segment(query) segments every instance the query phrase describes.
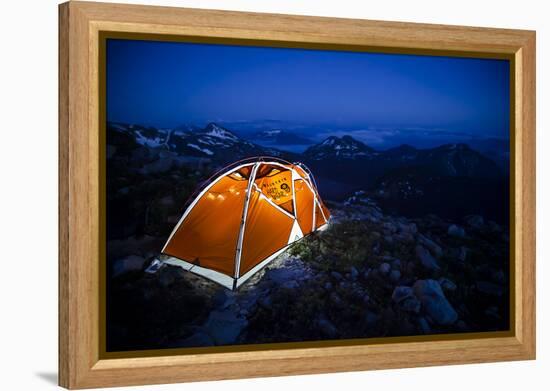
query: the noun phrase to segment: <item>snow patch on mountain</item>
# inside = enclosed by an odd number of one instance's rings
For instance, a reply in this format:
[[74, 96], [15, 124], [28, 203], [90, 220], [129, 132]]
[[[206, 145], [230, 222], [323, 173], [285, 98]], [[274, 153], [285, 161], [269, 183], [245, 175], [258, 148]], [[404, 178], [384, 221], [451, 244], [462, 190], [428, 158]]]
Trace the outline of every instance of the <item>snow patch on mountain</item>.
[[192, 143], [188, 143], [187, 146], [188, 146], [199, 151], [204, 153], [208, 155], [213, 155], [213, 153], [210, 149], [206, 148], [201, 148], [201, 147], [197, 145]]
[[239, 140], [237, 139], [239, 138], [227, 130], [215, 124], [211, 123], [207, 127], [204, 134], [210, 136], [218, 138], [231, 140], [235, 141]]

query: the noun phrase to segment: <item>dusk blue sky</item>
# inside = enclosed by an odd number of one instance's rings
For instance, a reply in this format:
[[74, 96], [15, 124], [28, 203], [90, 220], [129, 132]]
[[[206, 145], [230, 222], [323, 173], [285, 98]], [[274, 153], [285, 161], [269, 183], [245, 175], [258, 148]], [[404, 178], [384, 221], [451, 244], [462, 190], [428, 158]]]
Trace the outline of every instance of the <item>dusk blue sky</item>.
[[109, 39], [107, 43], [107, 120], [165, 127], [192, 124], [202, 126], [211, 121], [219, 122], [237, 131], [249, 129], [249, 124], [265, 124], [265, 120], [278, 120], [278, 126], [319, 139], [331, 134], [350, 134], [374, 146], [390, 146], [404, 143], [426, 145], [467, 140], [471, 138], [509, 138], [509, 61], [464, 58], [347, 52], [124, 40]]

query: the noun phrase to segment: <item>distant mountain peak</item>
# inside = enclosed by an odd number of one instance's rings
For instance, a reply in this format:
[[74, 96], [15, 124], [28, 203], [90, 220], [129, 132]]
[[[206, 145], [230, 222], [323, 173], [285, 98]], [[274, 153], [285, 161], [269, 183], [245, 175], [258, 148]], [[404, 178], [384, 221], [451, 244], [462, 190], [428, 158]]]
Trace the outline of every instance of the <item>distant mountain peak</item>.
[[312, 146], [303, 153], [310, 158], [315, 160], [328, 159], [326, 158], [354, 159], [369, 156], [375, 152], [372, 148], [348, 135], [341, 136], [343, 137], [330, 136], [318, 144]]
[[201, 133], [202, 133], [206, 135], [223, 139], [238, 140], [239, 138], [234, 134], [228, 130], [223, 127], [220, 126], [213, 122], [210, 122], [204, 129]]

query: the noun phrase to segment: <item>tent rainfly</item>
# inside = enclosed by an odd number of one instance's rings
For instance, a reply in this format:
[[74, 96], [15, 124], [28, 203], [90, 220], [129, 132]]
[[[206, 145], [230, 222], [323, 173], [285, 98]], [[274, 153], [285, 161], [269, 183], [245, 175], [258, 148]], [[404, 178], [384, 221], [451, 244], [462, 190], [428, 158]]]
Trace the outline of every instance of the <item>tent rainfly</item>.
[[211, 178], [189, 205], [174, 228], [162, 250], [162, 263], [179, 266], [186, 270], [202, 276], [233, 290], [237, 288], [287, 248], [290, 244], [315, 231], [327, 228], [330, 213], [320, 199], [312, 173], [301, 163], [291, 163], [275, 158], [255, 158], [233, 164]]

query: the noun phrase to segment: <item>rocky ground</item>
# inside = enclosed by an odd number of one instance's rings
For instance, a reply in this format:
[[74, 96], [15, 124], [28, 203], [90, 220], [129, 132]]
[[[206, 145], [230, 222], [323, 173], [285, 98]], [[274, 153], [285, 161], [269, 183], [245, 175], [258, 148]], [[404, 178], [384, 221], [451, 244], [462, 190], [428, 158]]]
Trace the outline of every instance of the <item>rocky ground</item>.
[[165, 265], [154, 275], [143, 271], [162, 246], [164, 237], [143, 233], [108, 242], [108, 350], [144, 349], [299, 341], [506, 330], [509, 323], [509, 240], [506, 228], [477, 215], [466, 216], [460, 221], [448, 221], [433, 215], [413, 219], [385, 214], [365, 193], [359, 192], [342, 203], [326, 203], [333, 214], [329, 230], [306, 237], [294, 245], [235, 292], [173, 266]]

